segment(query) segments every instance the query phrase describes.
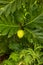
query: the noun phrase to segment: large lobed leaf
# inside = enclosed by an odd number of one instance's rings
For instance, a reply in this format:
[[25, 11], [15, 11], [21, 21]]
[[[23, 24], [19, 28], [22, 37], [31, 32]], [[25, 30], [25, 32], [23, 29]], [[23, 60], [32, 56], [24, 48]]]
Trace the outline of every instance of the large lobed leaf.
[[6, 18], [3, 14], [0, 18], [0, 36], [3, 35], [7, 35], [8, 33], [8, 37], [10, 37], [15, 34], [16, 34], [16, 33], [19, 28], [19, 27], [14, 21], [14, 15], [12, 19], [12, 15], [10, 15]]
[[[26, 29], [29, 33], [30, 34], [34, 37], [32, 38], [38, 38], [39, 40], [43, 40], [43, 13], [42, 13], [39, 15], [31, 21], [25, 25], [28, 25], [28, 29], [26, 26], [25, 31]], [[30, 28], [30, 29], [29, 30], [29, 28]]]

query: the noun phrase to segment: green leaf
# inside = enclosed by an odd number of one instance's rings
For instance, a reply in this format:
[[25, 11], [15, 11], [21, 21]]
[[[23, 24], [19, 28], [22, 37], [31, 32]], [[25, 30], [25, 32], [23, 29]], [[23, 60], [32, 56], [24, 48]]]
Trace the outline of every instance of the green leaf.
[[[11, 21], [11, 16], [8, 18], [4, 17], [0, 17], [0, 35], [7, 35], [8, 33], [8, 37], [10, 37], [15, 34], [16, 34], [17, 30], [19, 29], [19, 25], [15, 24], [15, 22], [13, 21]], [[8, 21], [7, 22], [7, 20], [8, 20]], [[15, 30], [15, 28], [16, 28], [16, 29]]]
[[14, 65], [13, 61], [5, 60], [3, 63], [3, 65]]
[[[33, 38], [40, 39], [42, 39], [43, 41], [43, 13], [42, 13], [39, 15], [31, 21], [25, 25], [29, 25], [29, 27], [24, 29], [27, 30], [28, 34], [29, 32], [31, 36], [32, 34]], [[30, 30], [29, 28], [30, 26]]]
[[18, 61], [18, 57], [19, 59], [18, 54], [14, 53], [12, 53], [9, 58], [10, 59], [15, 60], [13, 61]]

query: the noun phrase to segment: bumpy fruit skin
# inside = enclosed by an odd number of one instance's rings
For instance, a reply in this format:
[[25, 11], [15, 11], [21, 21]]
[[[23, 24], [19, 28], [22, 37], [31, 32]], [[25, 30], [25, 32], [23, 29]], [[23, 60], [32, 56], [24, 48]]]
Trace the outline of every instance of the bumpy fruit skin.
[[24, 31], [22, 30], [18, 30], [17, 32], [17, 36], [20, 38], [22, 38], [24, 35]]

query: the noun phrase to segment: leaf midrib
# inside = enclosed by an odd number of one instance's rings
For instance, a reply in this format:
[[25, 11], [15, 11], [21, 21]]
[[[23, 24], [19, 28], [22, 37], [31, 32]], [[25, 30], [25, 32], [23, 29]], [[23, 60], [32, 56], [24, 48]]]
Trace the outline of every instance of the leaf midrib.
[[17, 25], [12, 25], [0, 24], [0, 26], [7, 27], [14, 27], [12, 28], [16, 27], [20, 27]]
[[25, 25], [25, 26], [32, 23], [36, 20], [42, 15], [43, 15], [43, 12], [35, 18], [30, 22]]

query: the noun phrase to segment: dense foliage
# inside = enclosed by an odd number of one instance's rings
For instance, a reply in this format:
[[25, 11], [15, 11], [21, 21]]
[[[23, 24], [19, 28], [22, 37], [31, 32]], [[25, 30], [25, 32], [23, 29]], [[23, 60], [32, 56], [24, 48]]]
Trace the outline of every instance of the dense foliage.
[[[1, 62], [0, 65], [43, 65], [43, 0], [0, 0], [0, 57], [2, 56], [6, 54], [9, 56], [3, 60], [3, 63], [1, 60], [1, 58], [0, 58], [0, 62]], [[17, 35], [18, 30], [23, 30], [24, 32], [24, 36], [21, 37], [23, 38], [19, 38]]]

